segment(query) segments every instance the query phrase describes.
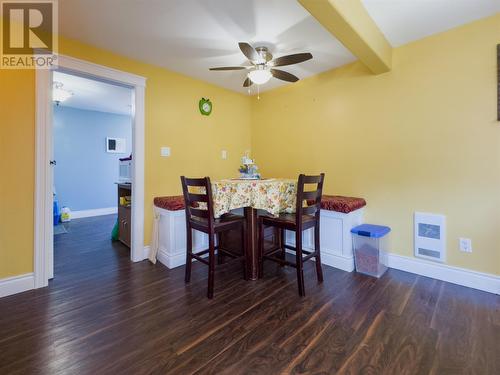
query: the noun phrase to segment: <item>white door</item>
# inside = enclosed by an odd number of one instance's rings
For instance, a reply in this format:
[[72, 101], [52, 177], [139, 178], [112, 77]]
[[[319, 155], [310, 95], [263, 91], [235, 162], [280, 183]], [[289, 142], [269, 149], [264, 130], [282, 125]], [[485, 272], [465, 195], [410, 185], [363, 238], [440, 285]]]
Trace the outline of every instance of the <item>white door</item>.
[[[53, 208], [53, 204], [51, 206], [47, 207], [50, 213], [50, 217], [51, 221], [47, 221], [53, 224], [52, 225], [48, 225], [47, 232], [48, 237], [45, 243], [47, 247], [46, 252], [47, 260], [46, 258], [47, 275], [49, 280], [54, 278], [54, 237], [53, 214], [54, 216]], [[49, 126], [51, 127], [50, 132], [49, 143], [48, 148], [50, 151], [50, 156], [48, 172], [49, 174], [48, 178], [49, 184], [49, 193], [52, 198], [52, 203], [53, 203], [54, 191], [54, 171], [56, 167], [56, 162], [54, 159], [53, 124], [53, 108], [50, 104], [49, 109], [48, 118], [50, 119]], [[52, 73], [51, 76], [52, 79]]]

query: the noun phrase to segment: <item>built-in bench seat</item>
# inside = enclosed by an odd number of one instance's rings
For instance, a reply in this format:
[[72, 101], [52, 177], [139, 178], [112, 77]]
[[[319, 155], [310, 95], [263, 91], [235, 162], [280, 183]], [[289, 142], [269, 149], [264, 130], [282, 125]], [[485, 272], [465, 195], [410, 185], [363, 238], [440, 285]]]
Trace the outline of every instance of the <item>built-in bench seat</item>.
[[[323, 195], [321, 203], [321, 208], [324, 210], [340, 212], [346, 214], [359, 209], [366, 205], [366, 201], [362, 198], [328, 195]], [[184, 199], [182, 195], [178, 196], [166, 196], [154, 198], [154, 204], [156, 207], [171, 211], [184, 210]]]
[[171, 211], [175, 211], [184, 210], [185, 206], [184, 197], [181, 195], [178, 196], [171, 196], [155, 197], [154, 200], [154, 206], [163, 209]]
[[[350, 230], [363, 222], [363, 212], [366, 201], [362, 198], [328, 195], [324, 195], [321, 204], [321, 241], [322, 263], [351, 272], [354, 268], [352, 248], [352, 238]], [[171, 269], [185, 263], [185, 245], [186, 237], [184, 205], [184, 196], [164, 196], [154, 198], [154, 210], [155, 218], [153, 234], [152, 247], [157, 247], [157, 259]], [[208, 245], [206, 235], [195, 231], [193, 238], [194, 251], [204, 250]], [[304, 231], [303, 244], [305, 249], [312, 249], [314, 239], [312, 231]], [[294, 246], [294, 237], [292, 232], [286, 234], [286, 242]], [[151, 261], [156, 261], [156, 256], [150, 256]], [[156, 250], [151, 253], [156, 255]]]

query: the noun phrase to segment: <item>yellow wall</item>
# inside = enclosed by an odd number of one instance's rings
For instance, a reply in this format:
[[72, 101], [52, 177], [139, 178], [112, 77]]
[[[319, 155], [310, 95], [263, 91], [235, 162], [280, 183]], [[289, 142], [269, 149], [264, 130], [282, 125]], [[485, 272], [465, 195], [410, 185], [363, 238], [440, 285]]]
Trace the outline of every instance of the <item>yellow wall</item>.
[[[413, 244], [413, 211], [441, 213], [447, 215], [447, 264], [500, 275], [500, 123], [496, 121], [496, 44], [500, 42], [500, 14], [477, 22], [394, 49], [392, 72], [374, 76], [359, 63], [354, 63], [261, 95], [261, 100], [253, 100], [252, 152], [266, 176], [294, 177], [300, 172], [316, 173], [322, 171], [326, 173], [325, 192], [365, 197], [368, 203], [366, 221], [389, 225], [392, 229], [392, 252], [411, 257]], [[472, 238], [473, 254], [465, 254], [458, 251], [458, 237]]]
[[[397, 254], [412, 255], [412, 213], [417, 210], [442, 213], [448, 218], [448, 264], [500, 275], [500, 126], [496, 119], [496, 43], [500, 42], [500, 14], [393, 50], [393, 71], [375, 77], [358, 62], [261, 95], [260, 101], [153, 66], [135, 61], [73, 41], [62, 39], [59, 47], [62, 53], [147, 77], [146, 101], [145, 242], [149, 243], [151, 227], [151, 203], [154, 196], [180, 193], [179, 175], [210, 175], [216, 178], [234, 176], [240, 155], [252, 145], [253, 153], [265, 174], [271, 176], [295, 177], [299, 172], [327, 172], [326, 192], [366, 197], [368, 203], [366, 220], [392, 226], [392, 250]], [[33, 272], [34, 76], [32, 71], [0, 71], [0, 278]], [[197, 103], [201, 96], [211, 98], [215, 109], [209, 118], [198, 114]], [[465, 255], [457, 250], [459, 236], [472, 238], [474, 253]], [[171, 158], [160, 158], [160, 145], [172, 146]], [[221, 149], [229, 150], [229, 161], [220, 160]]]
[[34, 86], [34, 71], [0, 70], [0, 278], [32, 272], [33, 268], [33, 239], [34, 165], [34, 99], [35, 95]]
[[[145, 161], [145, 243], [149, 244], [152, 221], [152, 200], [154, 196], [181, 194], [179, 175], [202, 176], [207, 175], [216, 178], [236, 176], [240, 158], [250, 148], [251, 130], [251, 98], [161, 68], [135, 61], [74, 41], [60, 38], [60, 53], [147, 77], [146, 98]], [[32, 71], [12, 71], [0, 70], [0, 189], [0, 278], [33, 272], [33, 205], [34, 183], [34, 94], [34, 75]], [[210, 98], [215, 107], [209, 117], [199, 114], [198, 102], [201, 97]], [[169, 158], [160, 158], [160, 146], [170, 146], [172, 154]], [[228, 151], [228, 160], [222, 160], [220, 152], [224, 149]]]

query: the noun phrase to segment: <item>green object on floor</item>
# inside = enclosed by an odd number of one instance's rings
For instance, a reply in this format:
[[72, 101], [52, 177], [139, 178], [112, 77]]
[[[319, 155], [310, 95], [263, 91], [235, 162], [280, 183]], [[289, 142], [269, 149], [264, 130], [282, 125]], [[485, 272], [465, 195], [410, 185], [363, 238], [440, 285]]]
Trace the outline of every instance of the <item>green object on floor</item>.
[[113, 241], [117, 241], [119, 236], [119, 228], [118, 219], [117, 219], [114, 226], [112, 230], [111, 237], [111, 238]]

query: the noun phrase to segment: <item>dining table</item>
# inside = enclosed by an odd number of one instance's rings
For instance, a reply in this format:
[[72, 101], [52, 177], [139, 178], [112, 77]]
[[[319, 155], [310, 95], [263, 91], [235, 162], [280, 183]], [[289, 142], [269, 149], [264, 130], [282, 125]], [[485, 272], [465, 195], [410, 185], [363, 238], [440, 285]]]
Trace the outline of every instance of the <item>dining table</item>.
[[[212, 182], [212, 191], [214, 212], [214, 216], [218, 218], [231, 211], [239, 209], [243, 209], [247, 224], [246, 237], [246, 251], [245, 255], [248, 279], [255, 280], [258, 278], [258, 243], [259, 245], [258, 215], [263, 213], [269, 215], [277, 216], [283, 213], [295, 213], [296, 203], [297, 180], [277, 178], [269, 178], [267, 179], [225, 179]], [[226, 241], [223, 237], [220, 241]]]

